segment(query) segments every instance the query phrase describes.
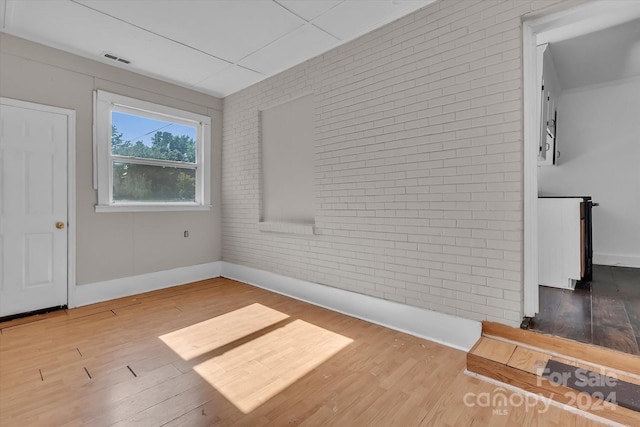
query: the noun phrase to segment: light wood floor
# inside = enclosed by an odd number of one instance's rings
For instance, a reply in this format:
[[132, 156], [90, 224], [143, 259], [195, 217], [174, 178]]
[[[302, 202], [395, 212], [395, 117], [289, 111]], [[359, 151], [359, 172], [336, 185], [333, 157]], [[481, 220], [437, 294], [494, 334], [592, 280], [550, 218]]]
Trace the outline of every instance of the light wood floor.
[[[624, 391], [629, 387], [623, 387], [592, 395], [587, 391], [583, 395], [569, 386], [569, 381], [552, 383], [542, 376], [549, 360], [582, 369], [581, 376], [589, 371], [593, 374], [606, 375], [614, 385], [621, 381], [632, 384], [640, 385], [640, 358], [615, 351], [527, 331], [520, 330], [493, 323], [484, 322], [483, 327], [483, 336], [467, 355], [467, 369], [485, 376], [549, 398], [553, 400], [582, 410], [620, 425], [640, 426], [640, 413], [619, 403], [632, 403], [629, 393]], [[595, 383], [591, 381], [591, 387], [595, 387]]]
[[[527, 408], [520, 397], [464, 374], [466, 353], [336, 313], [234, 281], [219, 278], [24, 320], [0, 323], [0, 426], [103, 426], [114, 425], [169, 426], [323, 426], [424, 426], [515, 425], [592, 426], [598, 423], [553, 406], [545, 411], [542, 402]], [[482, 402], [499, 394], [512, 399], [509, 407], [493, 407]]]

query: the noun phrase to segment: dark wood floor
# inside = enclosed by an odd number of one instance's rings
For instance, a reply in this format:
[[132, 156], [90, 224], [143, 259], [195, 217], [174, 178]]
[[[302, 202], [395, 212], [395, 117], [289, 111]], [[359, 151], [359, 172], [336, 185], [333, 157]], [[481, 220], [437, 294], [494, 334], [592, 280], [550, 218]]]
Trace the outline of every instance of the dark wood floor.
[[532, 329], [541, 332], [601, 346], [631, 354], [640, 355], [640, 269], [634, 268], [594, 265], [591, 290], [578, 290], [572, 291], [540, 286], [540, 313], [532, 320]]

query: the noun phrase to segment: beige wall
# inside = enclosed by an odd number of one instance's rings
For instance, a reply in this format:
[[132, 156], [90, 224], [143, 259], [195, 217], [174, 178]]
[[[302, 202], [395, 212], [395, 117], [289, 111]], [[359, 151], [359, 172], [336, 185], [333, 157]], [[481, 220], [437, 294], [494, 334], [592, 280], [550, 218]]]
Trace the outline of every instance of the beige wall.
[[[79, 285], [221, 260], [220, 213], [220, 199], [222, 103], [219, 99], [40, 45], [0, 33], [0, 96], [76, 110], [76, 187], [77, 209], [77, 281]], [[95, 213], [94, 208], [98, 197], [92, 183], [92, 115], [93, 105], [92, 94], [95, 89], [101, 89], [209, 116], [212, 118], [212, 210], [208, 212], [112, 213]], [[183, 238], [183, 230], [189, 230], [190, 238]]]

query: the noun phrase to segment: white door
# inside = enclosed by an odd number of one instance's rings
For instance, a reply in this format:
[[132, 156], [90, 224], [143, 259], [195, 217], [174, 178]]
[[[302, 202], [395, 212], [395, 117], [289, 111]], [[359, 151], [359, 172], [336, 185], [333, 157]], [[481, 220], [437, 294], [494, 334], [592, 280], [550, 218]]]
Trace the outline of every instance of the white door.
[[0, 102], [0, 317], [67, 304], [67, 171], [68, 115], [49, 111], [36, 105], [3, 99]]

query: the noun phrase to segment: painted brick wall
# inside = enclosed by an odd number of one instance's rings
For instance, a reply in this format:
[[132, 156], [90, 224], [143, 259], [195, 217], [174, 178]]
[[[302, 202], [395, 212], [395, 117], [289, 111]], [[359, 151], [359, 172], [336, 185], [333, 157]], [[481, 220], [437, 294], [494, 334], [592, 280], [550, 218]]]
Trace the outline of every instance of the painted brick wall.
[[[477, 320], [490, 320], [516, 326], [522, 318], [523, 258], [522, 16], [551, 4], [555, 1], [491, 1], [461, 0], [438, 2], [349, 43], [226, 98], [223, 110], [223, 260], [234, 263]], [[315, 94], [315, 138], [316, 236], [259, 232], [260, 204], [260, 156], [258, 111], [311, 91]]]

